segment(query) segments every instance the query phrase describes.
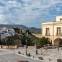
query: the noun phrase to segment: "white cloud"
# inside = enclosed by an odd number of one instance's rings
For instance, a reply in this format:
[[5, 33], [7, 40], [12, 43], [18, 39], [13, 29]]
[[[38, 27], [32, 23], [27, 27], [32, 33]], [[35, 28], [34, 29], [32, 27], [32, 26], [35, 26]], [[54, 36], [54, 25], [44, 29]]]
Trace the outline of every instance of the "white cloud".
[[[8, 22], [15, 23], [19, 24], [17, 23], [22, 24], [28, 24], [26, 23], [30, 24], [28, 23], [32, 22], [38, 18], [42, 17], [42, 15], [47, 14], [48, 14], [48, 11], [50, 7], [55, 5], [57, 3], [62, 3], [62, 0], [0, 0], [0, 2], [4, 4], [6, 6], [1, 7], [3, 6], [0, 6], [0, 14], [4, 16], [2, 16], [1, 15], [0, 18], [1, 21], [0, 22], [3, 23], [4, 20], [6, 22], [4, 23], [10, 23]], [[2, 22], [2, 17], [5, 19], [3, 20]], [[60, 10], [59, 8], [58, 10]], [[0, 5], [1, 5], [1, 4], [0, 3]], [[39, 21], [39, 20], [38, 19], [38, 21]]]
[[0, 21], [1, 25], [3, 22], [5, 24], [6, 23], [5, 18], [5, 16], [1, 14], [0, 15]]

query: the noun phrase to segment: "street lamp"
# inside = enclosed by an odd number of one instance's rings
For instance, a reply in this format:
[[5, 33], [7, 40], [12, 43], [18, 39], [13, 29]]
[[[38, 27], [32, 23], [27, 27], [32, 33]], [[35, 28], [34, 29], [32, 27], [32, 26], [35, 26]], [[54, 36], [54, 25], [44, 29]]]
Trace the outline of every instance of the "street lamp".
[[26, 42], [26, 56], [27, 54], [27, 47], [28, 49], [27, 43], [27, 39]]
[[6, 47], [7, 49], [7, 40], [5, 38]]
[[27, 30], [26, 32], [26, 56], [27, 54], [27, 48], [28, 48], [27, 44], [28, 32]]
[[38, 54], [37, 46], [37, 42], [35, 40], [35, 42], [36, 54]]
[[2, 49], [2, 39], [1, 35], [0, 35], [1, 47]]

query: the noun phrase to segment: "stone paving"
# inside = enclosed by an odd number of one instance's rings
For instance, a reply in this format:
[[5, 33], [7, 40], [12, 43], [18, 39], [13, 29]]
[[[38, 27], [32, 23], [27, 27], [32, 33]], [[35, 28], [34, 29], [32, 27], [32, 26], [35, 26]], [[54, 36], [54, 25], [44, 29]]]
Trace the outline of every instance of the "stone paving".
[[[28, 48], [28, 53], [29, 53], [33, 56], [35, 57], [33, 58], [43, 57], [44, 60], [43, 61], [41, 60], [43, 62], [57, 62], [57, 59], [62, 59], [62, 47], [61, 49], [60, 47], [58, 52], [58, 48], [50, 49], [45, 49], [41, 48], [43, 49], [38, 49], [38, 55], [35, 54], [35, 51], [36, 49], [32, 47]], [[25, 55], [26, 51], [26, 49], [25, 48], [21, 48], [18, 50], [22, 52], [21, 53]]]
[[41, 61], [37, 61], [30, 59], [26, 58], [22, 56], [20, 56], [16, 54], [12, 53], [14, 54], [10, 54], [0, 55], [0, 62], [13, 62], [24, 61], [35, 62], [39, 62]]
[[[0, 49], [0, 62], [18, 62], [19, 60], [23, 60], [21, 61], [25, 60], [31, 62], [57, 62], [57, 59], [62, 59], [62, 48], [59, 49], [59, 52], [57, 48], [53, 49], [45, 49], [41, 48], [43, 49], [38, 49], [38, 55], [35, 54], [36, 49], [34, 48], [36, 47], [29, 47], [28, 49], [28, 53], [32, 54], [31, 55], [31, 57], [27, 57], [25, 53], [26, 53], [26, 51], [25, 47], [20, 47], [22, 48], [14, 49]], [[42, 57], [44, 59], [42, 60], [38, 59], [38, 57]], [[22, 52], [20, 53], [22, 54], [18, 54], [18, 51]], [[34, 59], [33, 57], [34, 55]]]
[[22, 61], [35, 62], [40, 62], [42, 61], [35, 60], [28, 57], [22, 56], [23, 55], [18, 55], [18, 53], [16, 51], [19, 49], [11, 49], [13, 50], [9, 49], [0, 49], [0, 62], [15, 62]]

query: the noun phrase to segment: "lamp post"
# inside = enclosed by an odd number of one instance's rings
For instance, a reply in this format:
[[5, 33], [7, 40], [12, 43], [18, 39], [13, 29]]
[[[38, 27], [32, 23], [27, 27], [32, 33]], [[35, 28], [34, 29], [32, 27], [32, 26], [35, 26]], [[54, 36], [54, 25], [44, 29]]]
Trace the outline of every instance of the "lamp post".
[[27, 48], [28, 48], [27, 44], [28, 32], [27, 30], [26, 32], [26, 56], [27, 54]]
[[1, 47], [2, 49], [2, 39], [1, 35], [0, 35]]
[[7, 40], [5, 38], [6, 47], [7, 49]]
[[36, 52], [36, 56], [38, 53], [37, 46], [37, 42], [35, 40], [35, 44]]
[[26, 56], [27, 54], [27, 47], [28, 49], [27, 43], [27, 39], [26, 42]]

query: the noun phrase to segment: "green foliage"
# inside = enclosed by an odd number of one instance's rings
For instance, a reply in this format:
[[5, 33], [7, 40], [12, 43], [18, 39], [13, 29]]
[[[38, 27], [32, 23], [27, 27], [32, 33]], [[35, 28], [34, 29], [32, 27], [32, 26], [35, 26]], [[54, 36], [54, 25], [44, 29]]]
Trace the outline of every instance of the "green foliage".
[[0, 44], [3, 45], [8, 45], [6, 46], [13, 45], [17, 45], [18, 43], [19, 37], [16, 35], [12, 36], [9, 36], [1, 40], [0, 39]]
[[20, 32], [21, 34], [21, 30], [18, 28], [13, 28], [15, 32], [19, 34]]
[[33, 42], [38, 46], [42, 46], [48, 44], [50, 43], [48, 42], [50, 42], [48, 38], [43, 37], [41, 38], [34, 38]]
[[11, 45], [16, 45], [16, 41], [14, 40], [14, 36], [10, 36], [8, 37], [7, 38], [6, 43], [8, 46]]
[[44, 37], [43, 36], [40, 40], [39, 38], [39, 42], [41, 46], [45, 45], [49, 43], [49, 39]]
[[21, 39], [21, 43], [24, 45], [29, 45], [29, 46], [33, 45], [31, 32], [28, 30], [26, 30], [23, 34], [22, 32]]
[[15, 36], [10, 36], [6, 38], [1, 40], [0, 38], [0, 44], [3, 45], [1, 44], [6, 45], [17, 45], [22, 44], [23, 45], [27, 45], [31, 46], [32, 45], [36, 45], [34, 44], [41, 46], [45, 45], [49, 43], [49, 39], [44, 37], [40, 38], [35, 37], [29, 30], [24, 31], [23, 33], [22, 29], [20, 34], [20, 29], [16, 28], [14, 28], [15, 32], [19, 34], [13, 35]]

